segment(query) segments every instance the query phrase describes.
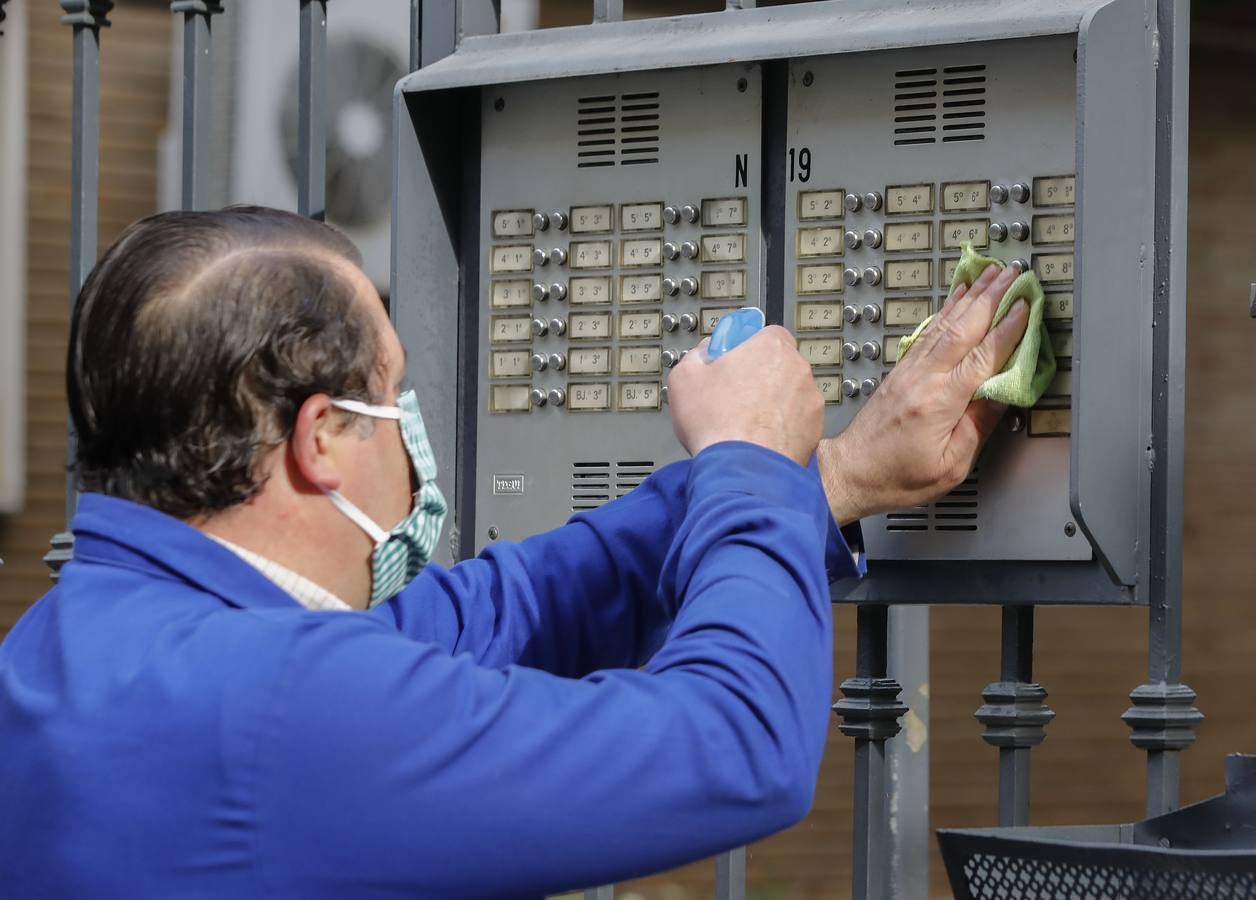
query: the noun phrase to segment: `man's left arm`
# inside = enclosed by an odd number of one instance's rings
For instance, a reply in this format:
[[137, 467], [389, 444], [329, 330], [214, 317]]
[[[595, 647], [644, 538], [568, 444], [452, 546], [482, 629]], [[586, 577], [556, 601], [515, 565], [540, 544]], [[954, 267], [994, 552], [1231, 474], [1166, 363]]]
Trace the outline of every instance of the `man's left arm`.
[[[626, 496], [595, 510], [576, 515], [566, 525], [517, 542], [491, 544], [476, 558], [447, 569], [434, 565], [375, 614], [394, 617], [397, 627], [413, 639], [437, 643], [453, 654], [468, 652], [482, 665], [524, 665], [575, 678], [598, 669], [640, 666], [658, 648], [676, 612], [676, 599], [659, 592], [658, 581], [666, 551], [684, 514], [688, 460], [661, 469]], [[826, 558], [831, 578], [853, 576], [861, 570], [836, 525], [831, 523]], [[821, 470], [813, 458], [810, 469], [818, 478]], [[841, 501], [830, 507], [841, 516]], [[831, 477], [823, 478], [827, 492]]]
[[639, 666], [657, 649], [676, 611], [672, 599], [658, 594], [658, 579], [666, 552], [684, 515], [688, 460], [662, 468], [629, 494], [596, 510], [580, 513], [564, 525], [517, 542], [502, 541], [489, 545], [475, 558], [448, 568], [432, 565], [376, 614], [393, 615], [399, 629], [414, 639], [440, 644], [452, 654], [470, 653], [479, 664], [493, 666], [520, 664], [575, 678], [596, 669]]

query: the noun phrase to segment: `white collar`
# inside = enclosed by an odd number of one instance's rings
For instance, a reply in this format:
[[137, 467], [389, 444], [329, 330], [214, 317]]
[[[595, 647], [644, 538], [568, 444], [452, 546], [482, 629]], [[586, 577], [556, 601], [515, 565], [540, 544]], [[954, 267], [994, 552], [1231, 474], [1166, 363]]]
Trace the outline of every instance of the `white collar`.
[[230, 550], [282, 589], [301, 605], [313, 611], [353, 611], [350, 606], [334, 594], [296, 572], [268, 558], [241, 547], [213, 534], [206, 534], [213, 540]]

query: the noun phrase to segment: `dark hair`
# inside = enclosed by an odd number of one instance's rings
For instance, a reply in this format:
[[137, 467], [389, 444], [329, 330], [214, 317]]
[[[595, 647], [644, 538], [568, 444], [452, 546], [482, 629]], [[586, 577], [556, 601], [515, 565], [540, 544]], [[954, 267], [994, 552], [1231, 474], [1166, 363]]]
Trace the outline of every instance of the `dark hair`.
[[379, 370], [379, 336], [355, 298], [356, 286], [333, 264], [338, 259], [360, 264], [354, 244], [330, 226], [290, 213], [258, 207], [231, 207], [220, 211], [163, 213], [132, 224], [109, 249], [86, 280], [73, 311], [67, 365], [67, 396], [77, 439], [76, 469], [81, 489], [129, 499], [186, 520], [227, 509], [256, 495], [265, 481], [258, 467], [263, 454], [290, 438], [300, 404], [316, 392], [378, 403], [371, 391], [372, 375]]

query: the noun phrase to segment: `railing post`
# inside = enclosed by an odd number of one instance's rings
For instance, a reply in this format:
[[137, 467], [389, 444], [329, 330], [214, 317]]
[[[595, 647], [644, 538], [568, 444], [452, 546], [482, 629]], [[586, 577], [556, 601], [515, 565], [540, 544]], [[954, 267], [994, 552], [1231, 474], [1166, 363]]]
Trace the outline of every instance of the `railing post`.
[[1152, 407], [1150, 572], [1148, 681], [1131, 692], [1132, 705], [1121, 718], [1132, 728], [1130, 739], [1134, 746], [1147, 752], [1147, 816], [1157, 816], [1179, 806], [1179, 753], [1195, 742], [1194, 727], [1204, 717], [1194, 705], [1196, 693], [1181, 681], [1182, 619], [1182, 559], [1184, 488], [1185, 345], [1186, 235], [1190, 0], [1160, 0], [1156, 7], [1158, 41], [1155, 198], [1153, 371], [1169, 373], [1164, 382], [1153, 385]]
[[715, 895], [716, 900], [745, 900], [746, 892], [746, 851], [743, 846], [719, 855], [716, 860], [716, 872]]
[[624, 13], [623, 0], [594, 0], [593, 7], [593, 23], [617, 22], [623, 20]]
[[[70, 237], [69, 304], [72, 315], [79, 291], [96, 261], [99, 152], [99, 30], [110, 25], [107, 16], [115, 4], [110, 0], [61, 0], [60, 6], [65, 12], [60, 23], [73, 27], [71, 232]], [[68, 528], [76, 507], [76, 481], [72, 474], [67, 477], [65, 510], [67, 529], [55, 535], [51, 542], [52, 548], [44, 558], [55, 581], [63, 565], [73, 556], [73, 537]], [[74, 459], [74, 435], [72, 425], [67, 424], [67, 460], [72, 467]]]
[[300, 0], [299, 70], [298, 81], [298, 208], [300, 214], [320, 220], [325, 219], [326, 146], [325, 132], [326, 30], [326, 0]]
[[1001, 660], [1000, 680], [987, 686], [982, 693], [985, 703], [974, 714], [984, 727], [983, 740], [999, 749], [999, 782], [998, 823], [1002, 827], [1028, 825], [1030, 785], [1030, 750], [1044, 740], [1046, 726], [1056, 715], [1044, 702], [1047, 693], [1032, 677], [1034, 610], [1032, 606], [1005, 606], [1002, 611]]
[[223, 8], [219, 0], [175, 0], [171, 4], [171, 13], [184, 15], [183, 43], [182, 130], [181, 165], [182, 176], [181, 205], [183, 209], [201, 210], [207, 207], [209, 165], [208, 158], [210, 103], [210, 91], [213, 77], [211, 47], [211, 17], [222, 12]]
[[842, 698], [833, 708], [842, 721], [839, 727], [842, 733], [855, 739], [854, 806], [853, 900], [884, 900], [889, 882], [890, 851], [887, 830], [885, 741], [900, 733], [899, 720], [908, 710], [899, 699], [901, 685], [888, 675], [888, 608], [880, 605], [859, 605], [857, 613], [856, 676], [841, 683]]
[[889, 837], [890, 877], [886, 892], [887, 900], [925, 900], [929, 895], [929, 855], [932, 842], [930, 830], [930, 742], [929, 687], [931, 609], [925, 605], [901, 604], [889, 608], [889, 669], [903, 687], [903, 701], [908, 708], [901, 738], [887, 744], [887, 829]]

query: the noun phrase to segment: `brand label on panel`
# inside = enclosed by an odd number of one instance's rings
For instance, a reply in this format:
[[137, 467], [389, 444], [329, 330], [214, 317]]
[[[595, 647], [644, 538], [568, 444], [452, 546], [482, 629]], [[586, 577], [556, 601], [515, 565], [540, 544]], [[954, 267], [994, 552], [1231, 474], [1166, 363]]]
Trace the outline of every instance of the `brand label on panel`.
[[522, 495], [524, 491], [524, 476], [520, 474], [493, 474], [493, 495]]

